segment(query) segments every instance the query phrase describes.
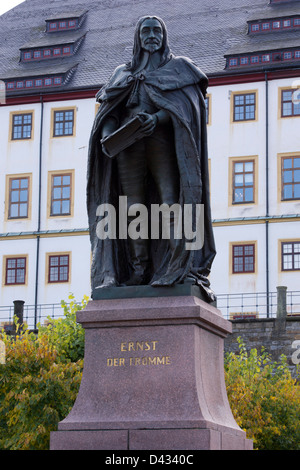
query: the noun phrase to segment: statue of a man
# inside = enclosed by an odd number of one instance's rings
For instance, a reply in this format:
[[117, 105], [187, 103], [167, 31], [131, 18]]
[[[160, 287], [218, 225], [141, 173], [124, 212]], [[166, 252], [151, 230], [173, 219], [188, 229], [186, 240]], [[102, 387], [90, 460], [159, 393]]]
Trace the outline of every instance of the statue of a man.
[[[135, 32], [133, 54], [131, 62], [118, 67], [96, 96], [101, 105], [96, 116], [90, 139], [88, 166], [87, 201], [93, 260], [91, 274], [92, 288], [116, 286], [149, 284], [153, 286], [170, 286], [187, 280], [201, 286], [211, 299], [213, 295], [207, 279], [215, 253], [210, 211], [205, 96], [208, 83], [207, 78], [192, 61], [184, 57], [176, 57], [170, 51], [165, 24], [160, 18], [147, 16], [138, 21]], [[133, 217], [130, 213], [130, 207], [149, 206], [156, 204], [164, 204], [168, 207], [202, 207], [204, 214], [202, 219], [204, 238], [200, 248], [187, 249], [185, 232], [179, 238], [175, 233], [177, 229], [174, 212], [168, 211], [170, 238], [151, 239], [151, 235], [144, 237], [97, 237], [97, 225], [103, 213], [99, 215], [98, 207], [104, 204], [112, 204], [118, 215], [120, 196], [126, 196], [129, 225]], [[136, 142], [124, 149], [113, 159], [109, 157], [101, 141], [137, 116], [141, 118], [140, 138]], [[193, 226], [195, 229], [195, 216], [193, 216]], [[143, 220], [147, 227], [149, 220]]]

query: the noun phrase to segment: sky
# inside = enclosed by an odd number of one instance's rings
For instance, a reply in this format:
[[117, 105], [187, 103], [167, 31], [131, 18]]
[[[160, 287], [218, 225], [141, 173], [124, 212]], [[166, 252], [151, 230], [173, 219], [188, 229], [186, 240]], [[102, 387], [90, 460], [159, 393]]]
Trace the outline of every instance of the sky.
[[7, 11], [13, 8], [18, 5], [18, 4], [23, 3], [24, 0], [0, 0], [0, 15], [1, 15]]

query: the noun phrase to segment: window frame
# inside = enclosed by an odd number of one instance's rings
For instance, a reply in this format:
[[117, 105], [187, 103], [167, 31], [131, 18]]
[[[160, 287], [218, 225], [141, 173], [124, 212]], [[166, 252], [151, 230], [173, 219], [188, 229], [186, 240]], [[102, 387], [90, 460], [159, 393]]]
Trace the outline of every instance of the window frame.
[[[33, 140], [34, 128], [34, 111], [32, 110], [24, 110], [22, 111], [11, 111], [10, 114], [9, 136], [9, 141], [12, 142], [28, 141]], [[30, 124], [24, 123], [24, 116], [29, 116], [27, 115], [31, 115], [30, 132], [30, 137], [24, 137], [24, 127], [29, 125]], [[14, 128], [16, 127], [21, 127], [21, 137], [19, 138], [14, 138]], [[16, 117], [21, 116], [22, 116], [22, 121], [21, 125], [15, 124], [14, 121]]]
[[[294, 118], [298, 118], [300, 117], [300, 113], [296, 115], [294, 111], [295, 111], [294, 107], [295, 105], [292, 100], [283, 100], [283, 93], [286, 92], [292, 92], [292, 95], [295, 91], [299, 90], [299, 94], [300, 92], [300, 87], [281, 87], [283, 88], [279, 88], [279, 118], [283, 119]], [[292, 109], [292, 113], [290, 114], [283, 114], [283, 104], [286, 103], [291, 103]]]
[[[258, 90], [243, 90], [245, 91], [241, 91], [233, 92], [231, 94], [231, 115], [230, 120], [231, 124], [246, 123], [256, 122], [258, 119]], [[246, 96], [250, 96], [251, 95], [255, 96], [254, 97], [254, 118], [248, 119], [244, 119], [236, 120], [236, 107], [243, 107], [245, 111], [247, 104], [245, 101], [243, 105], [235, 105], [235, 101], [236, 97], [240, 96], [244, 96], [244, 100]]]
[[[26, 254], [14, 254], [12, 255], [4, 255], [3, 258], [3, 268], [2, 283], [3, 287], [18, 286], [26, 286], [28, 282], [28, 255]], [[16, 281], [17, 277], [17, 272], [18, 268], [23, 271], [24, 271], [24, 281], [20, 282], [12, 282], [8, 282], [8, 271], [15, 271], [15, 281]], [[8, 270], [8, 263], [11, 259], [16, 261], [20, 260], [24, 260], [24, 267], [18, 267], [16, 264], [15, 268], [9, 268]]]
[[[230, 272], [232, 275], [241, 274], [255, 274], [256, 272], [256, 257], [257, 259], [256, 252], [257, 247], [256, 245], [256, 241], [244, 241], [242, 242], [231, 242], [230, 245], [230, 260], [231, 258], [230, 267]], [[253, 255], [248, 255], [248, 256], [253, 258], [253, 270], [245, 270], [245, 258], [247, 257], [245, 253], [245, 248], [250, 246], [253, 247]], [[235, 258], [242, 258], [243, 260], [243, 270], [241, 271], [235, 271]], [[243, 255], [241, 256], [236, 256], [234, 253], [234, 249], [237, 247], [243, 247]]]
[[[60, 218], [69, 218], [74, 216], [74, 205], [75, 183], [75, 169], [69, 170], [57, 170], [48, 172], [48, 190], [47, 215], [49, 219]], [[62, 177], [65, 176], [70, 176], [70, 198], [59, 198], [61, 199], [56, 198], [55, 200], [60, 200], [62, 205], [62, 200], [69, 200], [70, 209], [69, 213], [62, 213], [56, 214], [52, 212], [53, 194], [53, 188], [54, 190], [53, 182], [54, 178], [58, 176]], [[64, 185], [58, 187], [62, 188]]]
[[[75, 137], [76, 133], [76, 106], [69, 106], [71, 107], [57, 108], [52, 108], [51, 113], [51, 133], [50, 137], [53, 138], [60, 138]], [[63, 122], [64, 126], [64, 133], [65, 131], [65, 123], [68, 122], [72, 122], [72, 134], [56, 134], [55, 124], [59, 123], [57, 122]], [[72, 111], [73, 115], [73, 120], [65, 120], [65, 113]], [[63, 121], [56, 121], [56, 117], [58, 113], [64, 113], [64, 117]]]
[[[259, 160], [258, 155], [248, 155], [250, 156], [234, 157], [229, 157], [228, 180], [228, 207], [237, 207], [245, 205], [247, 206], [256, 205], [258, 204], [258, 191], [259, 183], [258, 185], [259, 171], [258, 172], [259, 164]], [[252, 161], [253, 163], [253, 202], [234, 202], [234, 167], [235, 163], [244, 163]]]
[[[293, 195], [295, 190], [294, 185], [295, 183], [299, 183], [294, 181], [294, 170], [295, 172], [294, 161], [296, 159], [300, 159], [300, 155], [294, 154], [292, 155], [281, 155], [280, 160], [280, 171], [281, 189], [280, 187], [281, 192], [281, 196], [280, 198], [281, 202], [297, 201], [300, 200], [300, 196], [298, 197], [284, 198], [284, 190], [285, 186], [292, 186], [292, 191]], [[292, 182], [284, 182], [284, 172], [288, 172], [286, 171], [292, 171]], [[286, 159], [291, 159], [292, 161], [292, 167], [290, 168], [284, 168], [284, 160], [288, 160]], [[296, 167], [297, 171], [299, 169], [300, 171], [300, 167]]]
[[[243, 160], [233, 160], [232, 163], [232, 205], [249, 204], [255, 204], [255, 175], [256, 171], [255, 164], [255, 159]], [[239, 172], [243, 177], [243, 186], [236, 186], [235, 181], [235, 177], [238, 173], [235, 171], [235, 164], [243, 164], [243, 172]], [[243, 201], [235, 201], [235, 191], [238, 189], [242, 190], [243, 194]], [[253, 197], [250, 201], [245, 200], [245, 195], [246, 189], [248, 189], [251, 188]], [[247, 174], [251, 174], [253, 179], [252, 186], [247, 186], [245, 182], [246, 176]], [[250, 172], [245, 170], [245, 163], [253, 163], [253, 170]]]
[[[32, 183], [32, 173], [25, 173], [23, 174], [10, 174], [6, 175], [6, 180], [5, 187], [6, 185], [5, 194], [5, 222], [12, 222], [16, 220], [25, 220], [23, 219], [30, 220], [31, 218], [31, 205]], [[11, 184], [12, 180], [20, 180], [23, 179], [28, 179], [27, 196], [27, 216], [22, 216], [12, 217], [10, 216], [11, 204]], [[19, 208], [18, 211], [19, 214]]]
[[[300, 261], [299, 263], [299, 267], [295, 269], [295, 255], [299, 255], [300, 258], [300, 240], [281, 240], [279, 241], [280, 245], [280, 251], [281, 255], [280, 258], [281, 268], [281, 272], [288, 272], [299, 271], [300, 269]], [[284, 268], [284, 257], [289, 255], [293, 256], [292, 257], [292, 268]], [[284, 245], [292, 245], [292, 252], [290, 253], [284, 253], [283, 250]], [[299, 245], [299, 251], [295, 252], [294, 249], [294, 245], [297, 245], [295, 244]]]
[[[71, 281], [71, 263], [72, 259], [71, 252], [54, 252], [46, 253], [46, 261], [45, 265], [46, 269], [45, 276], [45, 280], [47, 285], [66, 284], [70, 283]], [[67, 279], [61, 279], [60, 276], [60, 272], [59, 267], [64, 267], [67, 266]], [[58, 269], [58, 278], [54, 280], [51, 280], [51, 268], [55, 267], [59, 268]], [[59, 258], [59, 262], [57, 266], [51, 266], [51, 259], [57, 257]], [[68, 257], [68, 263], [66, 264], [60, 264], [60, 259], [64, 257]]]

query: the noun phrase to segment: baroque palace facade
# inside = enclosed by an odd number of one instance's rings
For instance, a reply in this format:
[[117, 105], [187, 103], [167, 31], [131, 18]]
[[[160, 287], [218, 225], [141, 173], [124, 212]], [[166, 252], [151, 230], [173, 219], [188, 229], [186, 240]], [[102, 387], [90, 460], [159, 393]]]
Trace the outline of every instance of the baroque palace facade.
[[148, 14], [160, 16], [166, 23], [171, 49], [175, 54], [189, 56], [208, 75], [207, 116], [212, 213], [217, 252], [210, 277], [213, 290], [218, 294], [274, 292], [279, 285], [287, 286], [290, 291], [300, 291], [300, 1], [272, 0], [191, 0], [187, 3], [181, 0], [151, 1], [151, 9], [146, 0], [94, 0], [82, 2], [73, 0], [28, 0], [0, 17], [1, 52], [0, 75], [1, 82], [0, 129], [1, 154], [0, 163], [0, 267], [2, 271], [1, 306], [12, 305], [13, 300], [22, 299], [29, 305], [58, 303], [72, 292], [78, 300], [90, 293], [90, 270], [91, 258], [86, 209], [86, 170], [89, 135], [97, 108], [95, 94], [117, 65], [128, 61], [131, 55], [134, 29], [137, 19]]

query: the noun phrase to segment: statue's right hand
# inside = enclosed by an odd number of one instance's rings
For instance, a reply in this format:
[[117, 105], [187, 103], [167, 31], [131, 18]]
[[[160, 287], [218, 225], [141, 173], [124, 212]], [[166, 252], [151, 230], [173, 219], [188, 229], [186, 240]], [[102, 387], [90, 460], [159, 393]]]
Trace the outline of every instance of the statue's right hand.
[[144, 135], [148, 136], [152, 134], [158, 122], [158, 116], [157, 118], [156, 114], [151, 114], [142, 112], [138, 114], [144, 117], [144, 121], [141, 126]]

